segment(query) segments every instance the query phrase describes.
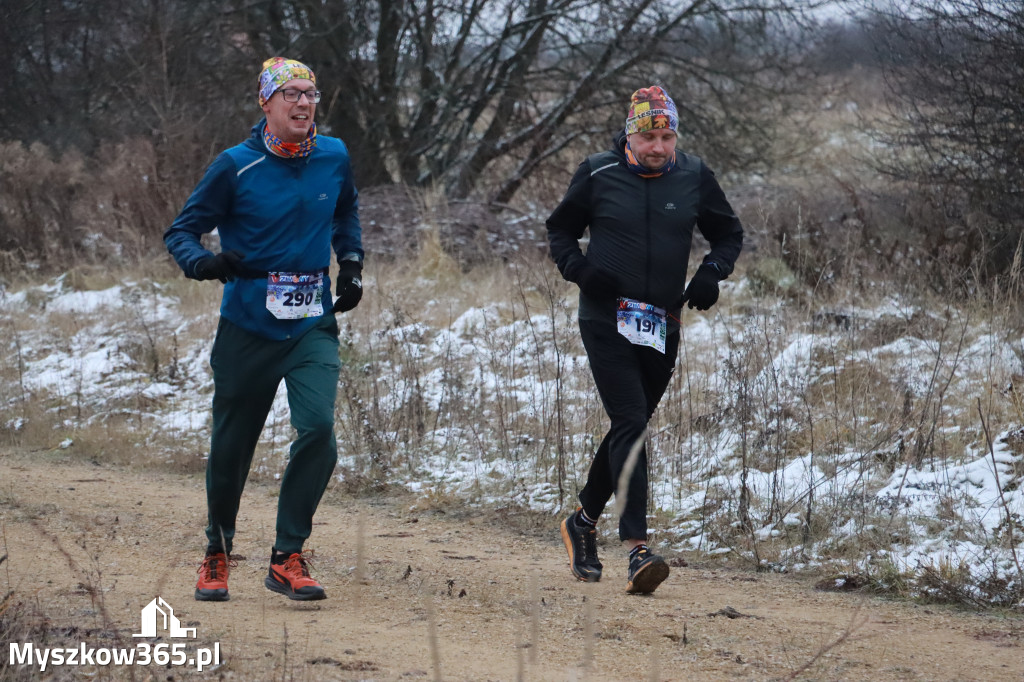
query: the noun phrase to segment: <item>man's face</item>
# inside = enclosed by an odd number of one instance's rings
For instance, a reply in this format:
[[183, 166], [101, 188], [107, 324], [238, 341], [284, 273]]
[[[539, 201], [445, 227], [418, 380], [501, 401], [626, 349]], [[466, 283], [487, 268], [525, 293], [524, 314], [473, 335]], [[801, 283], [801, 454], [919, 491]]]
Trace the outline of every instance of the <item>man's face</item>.
[[313, 81], [306, 79], [293, 79], [288, 81], [277, 90], [266, 102], [262, 107], [265, 114], [270, 132], [285, 142], [294, 143], [302, 142], [307, 136], [313, 122], [316, 106], [312, 101], [305, 96], [300, 96], [297, 102], [286, 102], [281, 91], [286, 90], [312, 91], [317, 89]]
[[656, 170], [665, 165], [674, 152], [676, 140], [676, 134], [672, 129], [662, 128], [632, 134], [628, 136], [629, 145], [637, 161], [650, 170]]

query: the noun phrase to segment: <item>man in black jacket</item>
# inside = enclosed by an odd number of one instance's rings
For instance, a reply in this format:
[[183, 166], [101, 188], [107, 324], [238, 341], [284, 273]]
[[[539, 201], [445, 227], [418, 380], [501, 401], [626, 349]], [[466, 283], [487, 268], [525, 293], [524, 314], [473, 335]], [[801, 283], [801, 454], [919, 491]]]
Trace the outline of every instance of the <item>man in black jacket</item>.
[[[678, 117], [674, 102], [660, 86], [649, 86], [633, 93], [624, 131], [617, 134], [611, 150], [588, 157], [579, 166], [564, 197], [546, 223], [552, 257], [564, 278], [580, 286], [579, 326], [595, 382], [611, 424], [593, 460], [585, 487], [579, 492], [580, 507], [560, 524], [573, 573], [581, 581], [598, 582], [602, 569], [596, 549], [596, 523], [623, 478], [626, 493], [620, 504], [619, 536], [629, 552], [627, 592], [652, 593], [670, 574], [666, 561], [648, 550], [646, 516], [648, 476], [645, 446], [646, 427], [671, 378], [679, 345], [679, 316], [684, 303], [699, 310], [707, 310], [719, 299], [719, 281], [731, 273], [742, 246], [743, 228], [711, 170], [698, 157], [675, 150]], [[687, 267], [695, 225], [712, 246], [687, 286]], [[586, 255], [580, 249], [579, 241], [589, 226], [590, 240]]]

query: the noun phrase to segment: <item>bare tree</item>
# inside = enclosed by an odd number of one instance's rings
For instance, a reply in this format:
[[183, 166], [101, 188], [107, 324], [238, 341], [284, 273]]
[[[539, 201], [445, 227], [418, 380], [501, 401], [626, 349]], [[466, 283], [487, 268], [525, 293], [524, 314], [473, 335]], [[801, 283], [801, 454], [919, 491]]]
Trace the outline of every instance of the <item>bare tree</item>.
[[43, 135], [58, 142], [90, 147], [94, 139], [95, 123], [89, 119], [97, 107], [96, 96], [101, 87], [97, 68], [103, 59], [102, 36], [104, 23], [99, 14], [83, 3], [70, 0], [35, 1], [31, 0], [3, 0], [3, 19], [0, 23], [0, 58], [5, 66], [0, 71], [0, 90], [6, 94], [0, 100], [0, 140], [34, 140]]
[[312, 0], [271, 0], [239, 5], [238, 11], [254, 50], [298, 55], [319, 67], [327, 94], [324, 121], [329, 129], [344, 138], [352, 150], [361, 184], [401, 182], [416, 186], [442, 185], [454, 199], [483, 193], [494, 202], [508, 202], [531, 175], [582, 135], [607, 134], [622, 124], [627, 96], [634, 89], [658, 80], [670, 88], [680, 105], [684, 130], [703, 145], [713, 136], [731, 140], [727, 162], [735, 168], [764, 160], [772, 121], [778, 116], [781, 96], [792, 89], [797, 59], [793, 34], [808, 24], [801, 11], [811, 3], [785, 0], [655, 2], [651, 0], [360, 0], [327, 4]]
[[[240, 53], [232, 36], [233, 30], [219, 0], [97, 0], [87, 3], [77, 0], [4, 0], [0, 34], [0, 57], [5, 65], [0, 71], [0, 89], [9, 94], [0, 101], [0, 140], [43, 141], [60, 148], [73, 145], [90, 154], [99, 145], [137, 135], [160, 135], [171, 119], [190, 118], [198, 131], [217, 126], [217, 135], [224, 133], [223, 121], [240, 112], [241, 72], [252, 71], [252, 80], [244, 91], [253, 92], [257, 68]], [[209, 132], [197, 135], [209, 139]]]
[[[0, 187], [0, 251], [23, 253], [54, 265], [76, 262], [89, 251], [83, 245], [94, 240], [97, 227], [128, 250], [127, 245], [158, 245], [160, 236], [205, 167], [218, 150], [242, 137], [258, 116], [254, 97], [257, 68], [232, 42], [233, 31], [219, 0], [180, 2], [161, 0], [4, 0], [0, 32], [0, 91], [0, 143], [42, 143], [23, 156], [13, 150], [8, 156], [25, 159], [28, 166], [21, 170], [10, 163], [1, 171], [22, 177], [4, 177]], [[66, 175], [50, 169], [49, 155], [55, 157], [54, 168], [67, 167]], [[251, 78], [238, 77], [249, 70]]]
[[222, 148], [243, 139], [260, 115], [255, 101], [259, 64], [243, 52], [244, 38], [234, 25], [232, 14], [224, 11], [220, 0], [196, 0], [192, 2], [169, 2], [165, 0], [123, 0], [118, 24], [109, 28], [103, 36], [108, 56], [103, 68], [105, 112], [122, 128], [123, 137], [139, 136], [148, 140], [157, 150], [158, 163], [152, 183], [173, 210], [179, 207], [183, 192], [190, 191], [202, 170]]
[[977, 265], [982, 276], [1002, 273], [1010, 264], [1024, 225], [1024, 89], [1024, 5], [1018, 0], [907, 0], [870, 13], [870, 19], [885, 29], [873, 33], [885, 37], [881, 45], [888, 57], [887, 82], [895, 116], [882, 138], [890, 152], [884, 170], [907, 179], [940, 197], [950, 222], [962, 225], [962, 233], [955, 229], [947, 238], [957, 240], [964, 265]]

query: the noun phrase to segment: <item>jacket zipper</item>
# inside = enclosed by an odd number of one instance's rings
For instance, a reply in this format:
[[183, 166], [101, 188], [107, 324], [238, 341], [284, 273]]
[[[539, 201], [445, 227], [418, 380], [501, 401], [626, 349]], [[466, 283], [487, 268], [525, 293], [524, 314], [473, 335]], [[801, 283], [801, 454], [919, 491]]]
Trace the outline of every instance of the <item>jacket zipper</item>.
[[645, 195], [645, 215], [646, 237], [646, 259], [644, 280], [645, 278], [644, 303], [651, 303], [650, 296], [651, 257], [652, 239], [650, 200], [650, 179], [644, 179]]

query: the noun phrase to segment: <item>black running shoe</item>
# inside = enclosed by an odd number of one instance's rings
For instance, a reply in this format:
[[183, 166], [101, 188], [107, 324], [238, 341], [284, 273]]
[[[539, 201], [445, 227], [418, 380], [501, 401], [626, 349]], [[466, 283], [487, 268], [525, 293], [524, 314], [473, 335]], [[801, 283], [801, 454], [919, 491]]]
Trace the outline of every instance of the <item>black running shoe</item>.
[[650, 552], [647, 548], [643, 548], [634, 555], [630, 561], [628, 571], [627, 593], [636, 594], [650, 594], [668, 577], [670, 570], [668, 565], [663, 558]]
[[600, 580], [603, 566], [598, 558], [596, 543], [597, 533], [595, 527], [579, 526], [575, 523], [575, 512], [561, 522], [561, 535], [569, 556], [571, 570], [578, 580], [588, 582], [596, 582]]

